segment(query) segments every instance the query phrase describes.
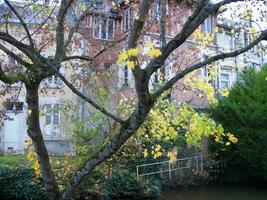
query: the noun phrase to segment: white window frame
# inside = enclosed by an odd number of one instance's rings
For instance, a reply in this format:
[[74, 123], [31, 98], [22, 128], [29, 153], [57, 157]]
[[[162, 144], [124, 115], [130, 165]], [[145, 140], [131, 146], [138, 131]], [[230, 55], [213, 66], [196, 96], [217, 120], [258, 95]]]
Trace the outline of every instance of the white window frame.
[[53, 88], [59, 88], [61, 86], [61, 82], [59, 77], [57, 75], [53, 75], [49, 77], [48, 77], [46, 81], [46, 82], [48, 86], [48, 87]]
[[[43, 104], [44, 118], [44, 125], [46, 130], [44, 131], [45, 135], [45, 137], [49, 137], [53, 138], [58, 137], [56, 138], [61, 137], [60, 128], [60, 117], [61, 119], [60, 112], [60, 104], [58, 103], [54, 103], [48, 102]], [[58, 110], [55, 110], [55, 106], [58, 106]], [[49, 110], [48, 110], [47, 106], [50, 106]], [[55, 119], [57, 119], [57, 123], [55, 123]], [[52, 134], [47, 134], [50, 133]]]
[[[114, 37], [115, 21], [114, 19], [106, 18], [97, 17], [93, 17], [93, 34], [94, 38], [104, 40], [112, 40]], [[109, 23], [112, 22], [112, 34], [110, 38], [109, 35], [110, 35], [109, 32], [110, 31], [109, 28], [110, 28]], [[106, 26], [107, 27], [103, 28], [103, 21], [106, 20]], [[103, 29], [105, 29], [105, 37], [102, 37]], [[98, 20], [100, 21], [98, 25], [97, 23], [97, 19]], [[97, 28], [98, 30], [98, 35], [96, 34], [97, 32]]]
[[[234, 48], [234, 40], [233, 35], [229, 32], [225, 32], [225, 34], [222, 33], [224, 32], [218, 32], [217, 35], [217, 42], [218, 47], [226, 50], [233, 50]], [[225, 43], [226, 42], [223, 42], [219, 44], [218, 40], [219, 38], [218, 37], [222, 37], [220, 39], [223, 39], [221, 40], [226, 41], [226, 37], [230, 37], [230, 46], [229, 49], [227, 45], [227, 49]]]
[[[227, 85], [226, 89], [227, 88], [230, 88], [231, 86], [231, 74], [227, 72], [220, 72], [219, 77], [219, 88], [224, 88], [226, 87], [222, 87], [222, 82], [228, 82]], [[222, 80], [222, 74], [225, 75], [229, 76], [228, 77], [228, 80]]]
[[124, 13], [123, 20], [123, 28], [124, 32], [126, 32], [130, 30], [133, 24], [133, 10], [132, 8], [128, 8]]

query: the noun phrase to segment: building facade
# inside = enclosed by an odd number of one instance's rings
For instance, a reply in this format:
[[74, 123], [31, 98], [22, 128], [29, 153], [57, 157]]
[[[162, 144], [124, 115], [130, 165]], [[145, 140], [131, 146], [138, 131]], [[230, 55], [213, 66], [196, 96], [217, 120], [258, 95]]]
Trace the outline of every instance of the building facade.
[[[76, 124], [80, 120], [89, 122], [92, 112], [85, 103], [68, 89], [56, 75], [47, 78], [41, 85], [40, 92], [41, 127], [46, 145], [50, 153], [56, 153], [60, 154], [68, 152], [72, 149], [71, 136]], [[127, 37], [131, 30], [134, 18], [137, 17], [137, 12], [138, 6], [134, 4], [126, 5], [124, 1], [119, 2], [119, 7], [114, 6], [110, 0], [99, 1], [94, 5], [94, 9], [88, 11], [87, 15], [77, 34], [76, 40], [79, 44], [75, 48], [75, 52], [91, 57], [113, 42], [123, 37]], [[86, 95], [97, 94], [100, 85], [95, 84], [90, 80], [97, 79], [101, 79], [101, 87], [107, 89], [108, 93], [107, 98], [109, 102], [108, 107], [114, 111], [122, 96], [134, 99], [134, 80], [131, 70], [127, 67], [118, 67], [116, 63], [118, 55], [122, 50], [126, 48], [126, 43], [123, 41], [117, 45], [109, 48], [87, 67], [75, 68], [63, 67], [61, 72], [69, 78], [80, 79], [80, 91]], [[26, 131], [27, 129], [26, 125], [27, 105], [25, 105], [25, 89], [22, 87], [16, 100], [6, 101], [10, 97], [7, 95], [2, 98], [3, 108], [5, 119], [0, 131], [0, 149], [4, 151], [21, 152], [24, 150], [24, 142], [28, 139]], [[150, 81], [150, 89], [152, 90], [160, 84], [162, 73], [165, 80], [172, 78], [176, 72], [190, 64], [192, 61], [200, 59], [204, 55], [195, 49], [196, 45], [192, 36], [168, 58], [165, 64], [164, 71], [159, 71], [154, 73]], [[200, 27], [201, 32], [213, 33], [216, 26], [220, 27], [213, 42], [209, 47], [211, 52], [218, 52], [228, 50], [233, 50], [239, 47], [240, 43], [246, 42], [244, 34], [238, 38], [234, 38], [231, 34], [232, 26], [227, 26], [227, 24], [217, 24], [217, 16], [209, 16]], [[195, 4], [190, 1], [176, 2], [178, 1], [169, 1], [166, 5], [166, 38], [167, 42], [174, 37], [181, 28], [194, 9]], [[155, 47], [161, 48], [160, 33], [159, 26], [162, 13], [162, 2], [155, 0], [150, 10], [149, 18], [146, 23], [143, 38], [138, 44], [143, 47], [146, 41], [152, 41]], [[224, 64], [220, 65], [218, 78], [213, 86], [217, 89], [225, 87], [230, 88], [235, 81], [241, 64], [245, 62], [241, 54], [239, 57], [225, 60]], [[184, 93], [180, 87], [181, 83], [180, 81], [171, 92], [171, 98], [175, 99], [181, 102], [186, 102], [191, 103], [199, 107], [205, 107], [208, 102], [191, 91]], [[250, 65], [260, 66], [263, 62], [263, 54], [258, 57], [251, 51], [244, 55]], [[50, 44], [42, 53], [48, 57], [53, 54], [55, 47]], [[197, 76], [206, 76], [208, 73], [208, 66], [196, 72]], [[18, 35], [20, 25], [14, 21], [11, 26]], [[78, 61], [72, 65], [84, 66], [84, 63]], [[3, 55], [7, 63], [10, 62], [10, 58]], [[84, 1], [87, 6], [91, 5], [91, 1]], [[142, 66], [146, 64], [148, 60], [144, 59]], [[73, 18], [70, 13], [69, 17], [70, 23]], [[20, 87], [19, 84], [13, 87]]]

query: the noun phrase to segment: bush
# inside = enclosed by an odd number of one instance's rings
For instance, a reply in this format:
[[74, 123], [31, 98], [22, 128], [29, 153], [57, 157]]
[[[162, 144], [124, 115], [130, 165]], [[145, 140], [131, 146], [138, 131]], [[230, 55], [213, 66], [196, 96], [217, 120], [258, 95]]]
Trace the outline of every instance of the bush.
[[[238, 80], [230, 91], [229, 96], [220, 100], [218, 106], [212, 109], [213, 117], [221, 123], [222, 123], [226, 131], [228, 131], [235, 135], [239, 140], [237, 144], [229, 148], [226, 148], [217, 144], [213, 144], [213, 150], [219, 152], [219, 155], [225, 159], [229, 159], [228, 166], [233, 168], [233, 170], [228, 170], [232, 175], [234, 179], [241, 177], [245, 179], [244, 173], [249, 176], [260, 178], [267, 180], [267, 104], [267, 67], [265, 64], [258, 73], [253, 67], [240, 74]], [[236, 172], [240, 172], [240, 170], [234, 170], [235, 169], [242, 169], [243, 173], [241, 174], [236, 174]]]
[[151, 181], [152, 180], [141, 179], [137, 179], [136, 174], [130, 172], [126, 170], [118, 170], [107, 180], [106, 185], [106, 189], [109, 195], [110, 196], [117, 199], [118, 198], [125, 198], [138, 199], [142, 199], [146, 197], [152, 197], [159, 196], [161, 192], [161, 187], [159, 182], [155, 180]]
[[44, 192], [41, 186], [36, 180], [35, 174], [34, 173], [32, 169], [24, 168], [12, 168], [4, 166], [0, 166], [0, 199], [13, 200], [28, 200], [32, 199], [37, 200], [42, 200], [46, 199]]

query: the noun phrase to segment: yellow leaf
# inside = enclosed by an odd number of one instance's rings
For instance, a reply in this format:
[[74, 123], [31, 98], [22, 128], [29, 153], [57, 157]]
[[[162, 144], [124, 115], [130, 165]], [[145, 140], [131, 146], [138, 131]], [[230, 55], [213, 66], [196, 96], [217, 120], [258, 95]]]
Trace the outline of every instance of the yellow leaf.
[[128, 55], [126, 51], [124, 51], [118, 55], [118, 57], [119, 59], [124, 61], [128, 59]]
[[153, 44], [150, 40], [146, 42], [145, 46], [150, 49], [154, 48], [153, 47]]
[[135, 62], [133, 61], [127, 61], [127, 66], [132, 69], [136, 68], [135, 67]]
[[229, 90], [226, 88], [222, 88], [220, 91], [221, 95], [225, 97], [227, 97], [229, 94]]
[[139, 51], [139, 49], [137, 48], [133, 49], [129, 49], [128, 51], [128, 55], [131, 56], [137, 56], [137, 55]]
[[135, 20], [139, 20], [140, 16], [141, 15], [136, 14], [134, 18]]
[[29, 116], [32, 114], [32, 110], [30, 109], [28, 109], [27, 112]]
[[148, 155], [148, 152], [146, 148], [143, 153], [145, 159]]
[[161, 55], [161, 51], [158, 49], [152, 49], [151, 51], [150, 49], [148, 53], [149, 57], [153, 58], [154, 57], [159, 57]]

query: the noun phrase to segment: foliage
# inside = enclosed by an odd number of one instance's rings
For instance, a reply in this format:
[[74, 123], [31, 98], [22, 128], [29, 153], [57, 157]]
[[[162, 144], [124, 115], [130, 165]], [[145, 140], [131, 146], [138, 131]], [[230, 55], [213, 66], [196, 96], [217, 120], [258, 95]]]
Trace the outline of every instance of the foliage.
[[74, 156], [70, 154], [66, 154], [64, 155], [63, 155], [51, 157], [51, 162], [55, 173], [55, 177], [58, 183], [60, 190], [64, 190], [72, 176], [75, 171], [76, 170], [81, 166], [82, 160], [79, 156]]
[[24, 168], [12, 168], [4, 166], [0, 166], [0, 197], [1, 199], [28, 200], [32, 199], [37, 200], [39, 199], [42, 200], [46, 199], [44, 192], [42, 187], [37, 180], [35, 175], [32, 169]]
[[[192, 107], [187, 104], [179, 104], [174, 101], [162, 100], [157, 103], [157, 105], [150, 111], [148, 118], [139, 130], [138, 129], [137, 137], [142, 138], [143, 142], [144, 152], [144, 157], [146, 157], [150, 154], [155, 159], [164, 155], [171, 160], [176, 159], [177, 152], [172, 151], [175, 147], [178, 139], [183, 140], [189, 145], [191, 145], [196, 148], [201, 147], [202, 137], [212, 137], [217, 142], [224, 144], [236, 143], [237, 139], [233, 135], [229, 133], [225, 133], [223, 127], [219, 124], [217, 124], [204, 113], [200, 113], [196, 111]], [[162, 148], [160, 144], [164, 142], [169, 144], [167, 149]], [[147, 150], [147, 145], [151, 149]]]
[[34, 152], [34, 150], [31, 144], [32, 144], [32, 140], [29, 140], [25, 142], [26, 149], [27, 147], [28, 149], [27, 160], [28, 160], [37, 177], [40, 177], [41, 176], [41, 172], [40, 167], [38, 161], [36, 152]]
[[138, 199], [142, 198], [146, 196], [159, 196], [160, 192], [161, 192], [161, 188], [159, 183], [155, 181], [151, 181], [151, 182], [144, 179], [138, 179], [136, 178], [136, 174], [125, 170], [116, 170], [114, 174], [109, 178], [105, 184], [106, 189], [109, 196], [120, 197], [129, 197], [133, 198]]
[[[267, 123], [266, 125], [267, 117], [267, 89], [266, 85], [267, 67], [265, 64], [258, 73], [254, 68], [249, 68], [248, 70], [244, 70], [239, 76], [237, 81], [230, 91], [228, 98], [221, 98], [217, 107], [211, 109], [214, 117], [219, 122], [223, 124], [224, 128], [234, 134], [238, 138], [239, 142], [235, 145], [228, 149], [225, 148], [218, 144], [213, 145], [214, 150], [226, 159], [230, 159], [229, 163], [236, 168], [241, 168], [245, 170], [247, 174], [267, 180]], [[234, 171], [240, 171], [239, 169]]]

